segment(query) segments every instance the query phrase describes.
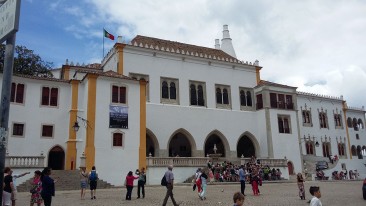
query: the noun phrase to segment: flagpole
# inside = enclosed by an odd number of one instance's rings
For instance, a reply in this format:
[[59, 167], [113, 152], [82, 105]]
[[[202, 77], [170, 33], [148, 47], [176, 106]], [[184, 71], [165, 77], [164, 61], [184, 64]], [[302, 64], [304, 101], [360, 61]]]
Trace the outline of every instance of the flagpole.
[[103, 51], [102, 62], [104, 58], [104, 26], [103, 28]]

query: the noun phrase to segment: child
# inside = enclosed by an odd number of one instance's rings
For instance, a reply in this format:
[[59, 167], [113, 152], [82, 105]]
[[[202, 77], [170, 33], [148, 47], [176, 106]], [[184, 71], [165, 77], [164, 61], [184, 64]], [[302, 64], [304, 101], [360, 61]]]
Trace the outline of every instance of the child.
[[243, 206], [244, 204], [244, 199], [245, 199], [244, 195], [240, 192], [236, 192], [233, 197], [234, 205], [235, 206]]
[[315, 186], [311, 186], [309, 190], [309, 191], [313, 197], [313, 198], [311, 199], [310, 206], [322, 206], [322, 204], [319, 198], [321, 197], [321, 195], [320, 188]]

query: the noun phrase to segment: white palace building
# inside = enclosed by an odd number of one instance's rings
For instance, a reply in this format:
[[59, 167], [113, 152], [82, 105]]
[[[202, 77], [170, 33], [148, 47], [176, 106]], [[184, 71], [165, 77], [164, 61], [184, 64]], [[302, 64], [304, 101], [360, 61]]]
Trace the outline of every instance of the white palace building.
[[14, 75], [12, 84], [7, 157], [6, 164], [19, 172], [33, 170], [48, 166], [56, 170], [75, 170], [84, 165], [89, 171], [94, 164], [97, 168], [100, 178], [115, 185], [123, 185], [122, 177], [138, 168], [147, 167], [148, 184], [158, 184], [168, 164], [174, 164], [176, 181], [182, 182], [192, 175], [197, 167], [205, 166], [211, 154], [217, 153], [215, 161], [230, 161], [241, 165], [254, 155], [264, 163], [281, 170], [285, 179], [296, 173], [303, 172], [313, 176], [315, 162], [322, 160], [328, 161], [330, 155], [340, 157], [333, 166], [324, 172], [328, 175], [335, 170], [357, 170], [362, 178], [366, 176], [366, 169], [364, 157], [366, 151], [365, 108], [350, 108], [342, 97], [334, 97], [300, 92], [294, 87], [266, 81], [260, 78], [261, 67], [258, 61], [246, 62], [239, 60], [236, 56], [229, 33], [228, 26], [224, 24], [222, 41], [216, 40], [215, 49], [138, 35], [128, 43], [123, 43], [120, 39], [100, 63], [86, 66], [67, 62], [62, 68], [53, 70], [54, 78]]

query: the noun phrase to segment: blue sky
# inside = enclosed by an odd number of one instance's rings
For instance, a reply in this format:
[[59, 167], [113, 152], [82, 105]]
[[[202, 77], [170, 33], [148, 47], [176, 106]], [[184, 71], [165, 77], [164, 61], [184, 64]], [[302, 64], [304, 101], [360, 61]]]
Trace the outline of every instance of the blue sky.
[[[20, 29], [17, 35], [16, 43], [33, 50], [45, 60], [54, 63], [55, 67], [60, 67], [67, 60], [81, 63], [100, 63], [102, 56], [103, 27], [116, 37], [120, 34], [127, 42], [138, 34], [207, 47], [213, 47], [215, 38], [222, 39], [222, 25], [228, 24], [236, 54], [238, 59], [253, 62], [258, 59], [262, 68], [261, 77], [266, 80], [297, 87], [299, 91], [335, 96], [343, 95], [350, 106], [360, 107], [366, 104], [365, 86], [366, 74], [366, 63], [365, 59], [366, 49], [366, 1], [358, 0], [321, 0], [294, 1], [288, 0], [187, 0], [183, 1], [161, 0], [22, 0], [20, 23]], [[114, 42], [105, 38], [105, 53], [113, 46]]]

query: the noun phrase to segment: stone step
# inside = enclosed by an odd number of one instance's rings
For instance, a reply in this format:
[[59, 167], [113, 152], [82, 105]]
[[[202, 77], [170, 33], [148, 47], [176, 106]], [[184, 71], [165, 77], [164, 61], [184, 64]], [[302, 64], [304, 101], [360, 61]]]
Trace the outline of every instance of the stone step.
[[[79, 170], [53, 170], [51, 176], [54, 180], [56, 178], [60, 179], [58, 181], [55, 185], [55, 189], [59, 191], [62, 190], [79, 190], [80, 188]], [[17, 190], [20, 192], [25, 192], [29, 191], [32, 187], [31, 183], [32, 179], [31, 177], [30, 179], [23, 183], [17, 186]], [[114, 186], [107, 182], [102, 180], [103, 179], [99, 179], [97, 184], [99, 189], [100, 188], [109, 188], [114, 187]]]

